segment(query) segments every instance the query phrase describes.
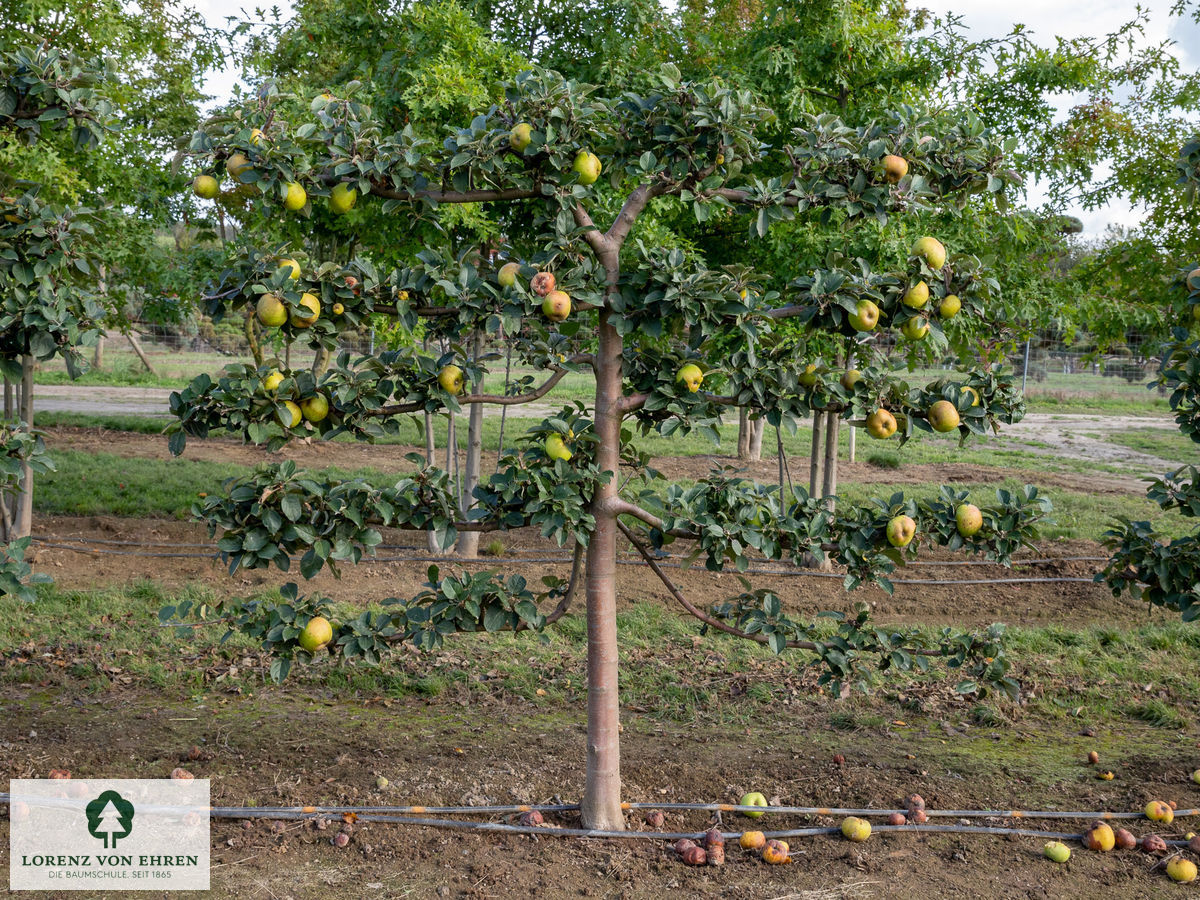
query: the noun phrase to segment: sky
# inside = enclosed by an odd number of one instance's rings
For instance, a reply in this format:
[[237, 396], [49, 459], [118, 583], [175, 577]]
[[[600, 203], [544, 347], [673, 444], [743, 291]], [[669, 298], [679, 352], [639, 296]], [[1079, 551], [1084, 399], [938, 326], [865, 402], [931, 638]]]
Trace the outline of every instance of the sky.
[[[911, 0], [912, 6], [925, 8], [940, 16], [952, 13], [960, 17], [970, 37], [978, 39], [1004, 36], [1019, 22], [1038, 43], [1050, 44], [1056, 35], [1098, 37], [1115, 31], [1132, 17], [1134, 0], [952, 0]], [[1152, 17], [1145, 39], [1150, 44], [1170, 39], [1176, 43], [1174, 50], [1184, 65], [1193, 68], [1200, 66], [1200, 26], [1189, 19], [1169, 18], [1171, 0], [1139, 0]], [[1102, 209], [1087, 211], [1080, 209], [1066, 210], [1083, 220], [1085, 238], [1101, 236], [1108, 224], [1134, 226], [1141, 218], [1140, 212], [1122, 203], [1114, 203]], [[228, 0], [194, 0], [196, 7], [211, 24], [224, 26], [231, 9]], [[235, 80], [232, 72], [215, 72], [206, 85], [208, 92], [222, 98], [229, 97]], [[1028, 200], [1036, 207], [1045, 196], [1035, 183], [1030, 183]], [[276, 3], [286, 18], [292, 6], [285, 0]], [[1067, 109], [1080, 98], [1064, 98], [1061, 108]]]

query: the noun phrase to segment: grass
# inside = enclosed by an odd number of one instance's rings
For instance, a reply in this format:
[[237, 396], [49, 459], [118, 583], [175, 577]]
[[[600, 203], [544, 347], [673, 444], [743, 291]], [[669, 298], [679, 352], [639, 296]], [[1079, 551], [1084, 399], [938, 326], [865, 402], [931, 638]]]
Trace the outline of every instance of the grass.
[[1178, 431], [1165, 429], [1138, 429], [1111, 433], [1105, 436], [1106, 440], [1141, 452], [1179, 463], [1194, 461], [1200, 453], [1200, 445]]
[[[944, 689], [958, 681], [954, 673], [936, 665], [929, 676], [877, 675], [872, 696], [839, 703], [819, 693], [807, 664], [811, 656], [798, 652], [776, 657], [759, 645], [714, 633], [705, 637], [697, 654], [695, 621], [677, 616], [654, 601], [632, 605], [620, 614], [622, 702], [650, 719], [739, 725], [772, 713], [803, 696], [805, 705], [825, 710], [831, 728], [846, 732], [884, 728], [902, 711], [908, 726], [919, 730], [946, 716]], [[38, 649], [0, 668], [0, 685], [39, 684], [54, 691], [69, 688], [101, 696], [115, 689], [104, 670], [115, 663], [134, 679], [130, 689], [151, 689], [166, 702], [199, 697], [215, 687], [205, 678], [236, 664], [238, 673], [223, 677], [219, 689], [248, 695], [265, 689], [266, 658], [241, 635], [222, 644], [223, 627], [178, 630], [158, 626], [157, 609], [184, 599], [199, 602], [215, 598], [209, 587], [197, 585], [170, 593], [149, 582], [118, 589], [75, 591], [40, 588], [37, 602], [27, 606], [9, 597], [0, 598], [0, 646], [17, 648], [33, 644]], [[1009, 629], [1008, 648], [1026, 695], [1021, 705], [997, 698], [962, 702], [956, 714], [980, 727], [1007, 729], [1014, 720], [1078, 731], [1078, 721], [1128, 734], [1138, 722], [1157, 732], [1194, 732], [1196, 697], [1200, 696], [1200, 635], [1194, 627], [1168, 619], [1157, 623]], [[544, 635], [478, 634], [453, 637], [442, 654], [396, 654], [378, 667], [335, 667], [322, 663], [294, 667], [288, 690], [320, 693], [334, 701], [366, 698], [428, 698], [448, 694], [460, 702], [484, 696], [523, 700], [543, 710], [576, 709], [585, 701], [584, 660], [587, 642], [582, 616], [572, 613]], [[357, 615], [358, 608], [342, 603], [341, 616]]]

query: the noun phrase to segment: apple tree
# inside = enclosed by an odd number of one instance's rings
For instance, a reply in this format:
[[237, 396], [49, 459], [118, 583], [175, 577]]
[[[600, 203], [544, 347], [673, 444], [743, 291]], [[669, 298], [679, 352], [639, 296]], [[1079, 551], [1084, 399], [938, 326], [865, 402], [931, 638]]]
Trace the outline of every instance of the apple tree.
[[[1024, 406], [1011, 377], [984, 370], [960, 371], [931, 385], [908, 384], [881, 356], [867, 356], [855, 381], [818, 364], [808, 344], [887, 328], [934, 341], [980, 310], [999, 284], [970, 260], [959, 260], [933, 239], [919, 243], [903, 271], [874, 271], [868, 259], [838, 260], [779, 291], [744, 265], [713, 269], [695, 252], [655, 246], [637, 226], [651, 208], [685, 209], [698, 219], [747, 214], [758, 237], [800, 213], [853, 224], [908, 212], [967, 191], [1004, 191], [1004, 152], [968, 117], [906, 113], [854, 128], [833, 116], [810, 117], [785, 146], [765, 146], [757, 132], [770, 115], [751, 94], [716, 81], [688, 82], [668, 65], [653, 77], [655, 90], [609, 97], [543, 69], [523, 73], [505, 87], [504, 99], [434, 141], [409, 127], [387, 134], [352, 89], [303, 101], [283, 95], [207, 122], [189, 144], [201, 174], [233, 179], [262, 207], [374, 204], [380, 212], [416, 223], [447, 204], [491, 204], [507, 209], [507, 235], [494, 256], [431, 244], [401, 266], [383, 271], [367, 256], [292, 266], [273, 247], [248, 244], [210, 302], [231, 316], [248, 309], [285, 340], [335, 350], [338, 334], [370, 313], [444, 341], [446, 352], [426, 352], [417, 344], [362, 357], [340, 352], [319, 376], [268, 358], [199, 377], [171, 398], [170, 447], [182, 454], [188, 439], [230, 432], [275, 451], [293, 440], [395, 435], [405, 417], [477, 403], [500, 408], [542, 401], [568, 372], [594, 377], [594, 401], [567, 405], [540, 420], [475, 488], [469, 513], [462, 515], [448, 473], [414, 454], [414, 468], [389, 485], [330, 479], [284, 463], [267, 464], [196, 504], [230, 569], [298, 566], [304, 578], [358, 561], [382, 541], [381, 527], [431, 531], [448, 547], [459, 532], [530, 528], [574, 554], [570, 575], [533, 584], [518, 574], [430, 570], [426, 590], [337, 621], [330, 600], [287, 585], [278, 601], [226, 600], [164, 608], [163, 619], [220, 618], [274, 654], [273, 677], [320, 655], [374, 664], [404, 641], [432, 651], [457, 632], [544, 629], [565, 614], [583, 583], [587, 641], [587, 775], [581, 817], [590, 829], [622, 829], [615, 571], [619, 549], [632, 546], [684, 610], [711, 628], [814, 661], [831, 691], [866, 684], [874, 668], [925, 671], [937, 660], [962, 672], [961, 692], [1016, 691], [999, 627], [929, 637], [914, 629], [876, 627], [863, 606], [808, 623], [794, 617], [778, 594], [752, 587], [712, 605], [692, 600], [672, 582], [658, 560], [673, 549], [715, 571], [743, 572], [755, 561], [830, 560], [845, 570], [845, 587], [891, 586], [888, 576], [922, 547], [961, 550], [1003, 562], [1032, 540], [1050, 505], [1032, 486], [976, 506], [962, 490], [945, 486], [933, 499], [893, 495], [859, 507], [814, 497], [783, 474], [769, 486], [720, 468], [688, 487], [664, 483], [636, 435], [717, 434], [724, 412], [744, 406], [783, 428], [817, 412], [886, 440], [934, 430], [967, 437], [1021, 417]], [[481, 383], [497, 355], [463, 340], [476, 332], [504, 342], [521, 365], [546, 373], [487, 393]], [[766, 158], [778, 172], [769, 178], [740, 174]], [[779, 324], [800, 322], [800, 339], [776, 340]]]
[[[4, 377], [4, 422], [0, 432], [0, 539], [12, 541], [7, 554], [19, 561], [28, 541], [32, 520], [33, 475], [52, 468], [40, 435], [33, 430], [33, 374], [36, 361], [61, 356], [73, 374], [83, 366], [79, 348], [95, 341], [104, 311], [88, 288], [94, 276], [88, 242], [92, 234], [89, 210], [65, 208], [43, 201], [39, 185], [20, 181], [0, 172], [0, 372]], [[0, 51], [0, 134], [26, 152], [51, 132], [69, 128], [73, 147], [78, 151], [94, 147], [108, 129], [111, 105], [100, 92], [111, 75], [103, 61], [86, 59], [44, 45]], [[7, 561], [0, 564], [0, 573], [11, 570]], [[0, 590], [10, 592], [11, 586], [3, 583]]]
[[[1113, 551], [1112, 558], [1096, 579], [1109, 585], [1115, 597], [1125, 594], [1145, 600], [1148, 604], [1180, 613], [1184, 621], [1200, 620], [1200, 527], [1172, 540], [1157, 531], [1150, 522], [1118, 517], [1118, 525], [1106, 533], [1106, 542]], [[1159, 377], [1150, 387], [1165, 386], [1170, 392], [1168, 401], [1181, 432], [1200, 447], [1200, 309], [1200, 266], [1181, 272], [1176, 284], [1177, 295], [1187, 297], [1164, 312], [1177, 323], [1161, 352]], [[1152, 480], [1146, 495], [1165, 511], [1175, 510], [1188, 519], [1200, 518], [1200, 467], [1190, 463]], [[1200, 136], [1183, 146], [1178, 162], [1179, 181], [1191, 203], [1200, 180]]]

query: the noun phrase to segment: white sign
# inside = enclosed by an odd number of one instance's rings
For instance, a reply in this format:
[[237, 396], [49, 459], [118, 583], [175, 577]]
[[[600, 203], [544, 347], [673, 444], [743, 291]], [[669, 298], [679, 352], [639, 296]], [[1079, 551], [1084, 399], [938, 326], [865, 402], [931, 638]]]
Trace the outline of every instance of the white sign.
[[66, 780], [14, 780], [10, 782], [10, 841], [9, 890], [84, 890], [94, 892], [110, 890], [209, 890], [209, 853], [209, 780], [70, 779]]

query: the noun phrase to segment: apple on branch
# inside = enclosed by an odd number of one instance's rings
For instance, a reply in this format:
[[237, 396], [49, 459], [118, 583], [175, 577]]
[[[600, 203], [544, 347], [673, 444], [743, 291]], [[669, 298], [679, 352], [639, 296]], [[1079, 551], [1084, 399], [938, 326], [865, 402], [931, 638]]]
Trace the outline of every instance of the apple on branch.
[[453, 396], [458, 396], [462, 394], [465, 382], [464, 374], [462, 369], [455, 365], [447, 365], [441, 369], [438, 375], [438, 382], [442, 389]]
[[697, 365], [693, 363], [687, 363], [679, 369], [676, 375], [676, 381], [681, 382], [686, 386], [689, 392], [694, 393], [698, 391], [704, 378], [704, 374], [701, 368]]
[[910, 544], [916, 532], [916, 523], [910, 516], [902, 514], [894, 517], [889, 521], [886, 530], [886, 536], [889, 543], [894, 547], [903, 548]]

